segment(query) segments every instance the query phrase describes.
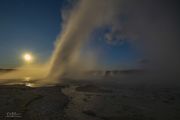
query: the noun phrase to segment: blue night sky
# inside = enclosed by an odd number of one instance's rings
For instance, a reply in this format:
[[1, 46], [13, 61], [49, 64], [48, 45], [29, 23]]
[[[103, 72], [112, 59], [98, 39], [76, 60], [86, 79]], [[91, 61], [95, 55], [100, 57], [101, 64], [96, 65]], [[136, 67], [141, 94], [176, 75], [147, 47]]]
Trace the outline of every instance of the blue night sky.
[[[21, 56], [25, 51], [29, 51], [33, 53], [37, 58], [37, 62], [42, 63], [46, 62], [51, 55], [53, 51], [54, 47], [54, 43], [58, 35], [61, 31], [62, 18], [61, 17], [61, 11], [64, 7], [68, 6], [68, 2], [63, 0], [0, 0], [0, 59], [0, 67], [4, 68], [19, 67], [22, 63]], [[139, 55], [138, 54], [133, 47], [133, 46], [126, 41], [119, 45], [111, 45], [106, 42], [102, 36], [107, 30], [101, 30], [101, 32], [97, 31], [94, 32], [91, 37], [91, 41], [88, 47], [90, 48], [99, 49], [104, 52], [102, 52], [102, 63], [108, 66], [118, 67], [120, 66], [133, 67], [137, 66], [137, 60]]]

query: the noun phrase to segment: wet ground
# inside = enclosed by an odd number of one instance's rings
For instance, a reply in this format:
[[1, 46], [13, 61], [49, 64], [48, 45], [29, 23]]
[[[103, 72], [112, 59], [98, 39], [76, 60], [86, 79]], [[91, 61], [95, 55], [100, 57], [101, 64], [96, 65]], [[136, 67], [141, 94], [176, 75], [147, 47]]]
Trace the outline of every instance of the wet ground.
[[171, 87], [153, 86], [131, 85], [115, 87], [111, 86], [100, 86], [89, 84], [85, 85], [73, 85], [68, 87], [63, 90], [65, 94], [71, 98], [70, 102], [65, 110], [66, 115], [66, 119], [71, 120], [180, 120], [180, 88]]
[[47, 87], [31, 88], [26, 86], [20, 85], [7, 85], [9, 86], [2, 85], [4, 86], [0, 86], [0, 120], [7, 120], [11, 119], [20, 120], [57, 120], [64, 117], [64, 109], [65, 107], [68, 103], [68, 97], [64, 95], [61, 91], [61, 87], [57, 86], [51, 87]]
[[38, 87], [28, 87], [27, 84], [17, 85], [0, 85], [0, 120], [7, 120], [12, 119], [17, 120], [21, 119], [22, 120], [180, 120], [180, 87], [171, 85], [164, 85], [130, 84], [103, 84], [95, 82], [77, 82], [69, 82], [54, 86]]

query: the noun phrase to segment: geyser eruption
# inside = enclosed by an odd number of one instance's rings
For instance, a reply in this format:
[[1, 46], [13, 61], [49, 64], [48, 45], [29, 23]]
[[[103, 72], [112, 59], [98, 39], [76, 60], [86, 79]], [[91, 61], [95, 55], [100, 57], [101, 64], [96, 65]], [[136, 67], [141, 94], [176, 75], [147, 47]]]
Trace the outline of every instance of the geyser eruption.
[[[19, 67], [16, 71], [5, 73], [0, 74], [0, 79], [17, 79], [31, 76], [34, 79], [38, 79], [46, 77], [48, 79], [37, 81], [41, 84], [45, 84], [56, 81], [58, 78], [63, 77], [72, 73], [80, 72], [82, 68], [86, 70], [88, 68], [85, 65], [89, 64], [89, 66], [96, 66], [96, 54], [98, 51], [91, 50], [88, 54], [90, 53], [92, 55], [81, 56], [80, 53], [84, 44], [85, 44], [92, 32], [97, 28], [105, 26], [108, 26], [114, 29], [112, 30], [108, 36], [108, 39], [112, 40], [115, 35], [121, 36], [126, 36], [129, 38], [128, 41], [130, 43], [142, 53], [143, 53], [142, 59], [146, 59], [143, 67], [149, 72], [140, 76], [145, 76], [142, 80], [157, 81], [161, 80], [165, 81], [166, 78], [168, 82], [173, 79], [179, 80], [180, 76], [180, 69], [179, 38], [180, 40], [179, 31], [179, 20], [179, 12], [178, 14], [179, 7], [177, 2], [172, 1], [150, 0], [152, 1], [138, 0], [79, 0], [75, 7], [69, 11], [71, 11], [63, 25], [63, 29], [56, 42], [55, 49], [50, 59], [49, 65], [39, 65], [31, 66], [33, 69], [26, 68], [26, 66]], [[27, 54], [25, 57], [28, 63], [33, 59]], [[38, 68], [36, 70], [33, 68]]]
[[[147, 1], [141, 0], [133, 1], [135, 0], [79, 0], [77, 6], [72, 9], [67, 21], [57, 41], [55, 49], [50, 62], [50, 68], [49, 72], [48, 77], [52, 79], [58, 78], [72, 70], [72, 64], [74, 60], [77, 56], [82, 46], [88, 38], [88, 37], [95, 28], [105, 25], [110, 25], [119, 31], [120, 27], [121, 29], [119, 33], [114, 30], [117, 34], [128, 36], [130, 39], [131, 37], [130, 43], [132, 44], [143, 53], [144, 57], [148, 61], [145, 65], [151, 72], [150, 76], [154, 76], [159, 75], [164, 77], [169, 76], [177, 76], [180, 67], [179, 60], [180, 62], [179, 49], [179, 21], [179, 15], [177, 11], [178, 7], [176, 2], [169, 2], [158, 0]], [[127, 18], [124, 23], [120, 21], [121, 17], [125, 17]], [[163, 74], [168, 73], [166, 76]]]
[[99, 26], [109, 23], [110, 19], [112, 19], [114, 16], [115, 11], [116, 7], [117, 7], [115, 3], [119, 1], [113, 1], [113, 2], [109, 0], [105, 2], [102, 0], [97, 0], [99, 1], [93, 0], [83, 0], [78, 2], [80, 3], [73, 9], [67, 22], [62, 33], [59, 38], [54, 52], [51, 61], [51, 66], [50, 71], [48, 77], [56, 78], [61, 76], [62, 75], [66, 72], [68, 72], [72, 70], [72, 68], [71, 64], [79, 51], [81, 46], [86, 40], [92, 31], [94, 29]]

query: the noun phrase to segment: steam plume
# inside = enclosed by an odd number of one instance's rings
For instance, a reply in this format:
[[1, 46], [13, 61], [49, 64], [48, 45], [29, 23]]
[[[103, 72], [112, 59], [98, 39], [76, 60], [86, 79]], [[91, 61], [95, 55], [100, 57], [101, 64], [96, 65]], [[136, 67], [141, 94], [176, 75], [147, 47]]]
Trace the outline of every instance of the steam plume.
[[[138, 49], [143, 52], [145, 58], [147, 58], [149, 62], [146, 65], [147, 68], [153, 71], [159, 72], [159, 74], [163, 73], [173, 73], [173, 75], [179, 71], [180, 65], [178, 61], [180, 61], [179, 50], [178, 46], [179, 44], [179, 24], [178, 22], [179, 18], [177, 12], [178, 7], [176, 2], [157, 0], [148, 1], [144, 0], [136, 0], [138, 1], [130, 0], [82, 0], [71, 12], [67, 22], [62, 33], [57, 41], [57, 44], [51, 60], [51, 65], [50, 71], [48, 76], [55, 78], [60, 76], [71, 69], [71, 64], [79, 51], [81, 47], [87, 39], [91, 32], [96, 28], [106, 24], [114, 26], [118, 29], [121, 27], [121, 34], [129, 37], [133, 39], [129, 41]], [[121, 22], [118, 18], [122, 15], [126, 16], [127, 18], [126, 22]]]
[[79, 2], [79, 4], [72, 11], [64, 29], [58, 40], [57, 45], [53, 54], [51, 62], [51, 67], [50, 71], [49, 76], [53, 77], [57, 77], [62, 75], [64, 72], [69, 70], [71, 62], [72, 62], [76, 54], [74, 53], [78, 53], [82, 44], [83, 44], [93, 30], [97, 27], [108, 23], [114, 16], [113, 12], [116, 8], [116, 4], [114, 4], [118, 1], [113, 1], [113, 2], [109, 0], [105, 2], [106, 1], [100, 0], [83, 0]]

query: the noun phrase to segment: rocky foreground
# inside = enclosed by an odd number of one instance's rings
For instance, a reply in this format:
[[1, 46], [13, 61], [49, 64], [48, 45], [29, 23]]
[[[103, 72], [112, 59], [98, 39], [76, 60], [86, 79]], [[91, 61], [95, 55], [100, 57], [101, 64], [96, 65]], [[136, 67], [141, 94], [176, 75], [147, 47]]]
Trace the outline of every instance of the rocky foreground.
[[173, 86], [161, 86], [129, 85], [100, 85], [92, 83], [85, 83], [81, 84], [77, 83], [73, 83], [59, 86], [45, 87], [32, 88], [21, 85], [4, 86], [0, 86], [0, 120], [12, 120], [10, 119], [17, 120], [79, 120], [180, 120], [180, 88]]

